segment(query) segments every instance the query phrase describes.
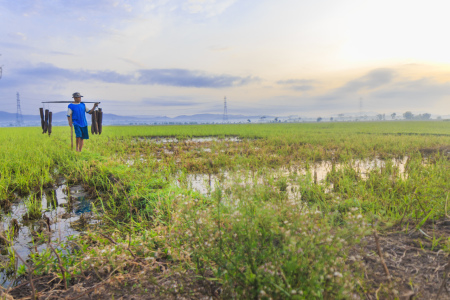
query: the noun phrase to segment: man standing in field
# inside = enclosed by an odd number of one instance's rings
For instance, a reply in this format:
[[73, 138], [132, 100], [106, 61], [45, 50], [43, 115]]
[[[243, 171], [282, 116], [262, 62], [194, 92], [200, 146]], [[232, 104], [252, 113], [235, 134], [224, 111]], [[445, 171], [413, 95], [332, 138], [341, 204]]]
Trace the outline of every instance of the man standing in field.
[[80, 93], [76, 92], [71, 95], [75, 102], [69, 104], [67, 114], [69, 126], [75, 130], [76, 138], [76, 151], [81, 152], [83, 145], [85, 139], [89, 139], [88, 129], [87, 128], [88, 124], [84, 113], [92, 113], [98, 105], [98, 103], [95, 103], [93, 108], [89, 110], [86, 107], [84, 103], [81, 103], [81, 97], [84, 97]]

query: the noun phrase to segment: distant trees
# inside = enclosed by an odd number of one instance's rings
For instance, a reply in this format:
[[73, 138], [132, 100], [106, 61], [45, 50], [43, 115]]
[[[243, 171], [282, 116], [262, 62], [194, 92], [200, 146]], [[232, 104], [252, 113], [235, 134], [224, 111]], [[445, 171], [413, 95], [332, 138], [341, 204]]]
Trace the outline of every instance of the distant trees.
[[317, 123], [318, 122], [322, 121], [322, 117], [318, 117], [317, 119]]
[[408, 111], [404, 113], [403, 114], [404, 119], [410, 120], [413, 119], [414, 116], [412, 112], [410, 111]]
[[395, 112], [391, 114], [391, 118], [394, 120], [396, 116], [396, 113]]
[[416, 115], [409, 111], [408, 111], [404, 113], [403, 116], [406, 120], [430, 120], [431, 118], [431, 114], [427, 113]]
[[425, 114], [419, 115], [420, 119], [425, 120], [429, 120], [431, 118], [431, 114], [427, 113], [423, 113]]
[[381, 120], [385, 120], [385, 114], [378, 114], [377, 117], [377, 119], [381, 121]]

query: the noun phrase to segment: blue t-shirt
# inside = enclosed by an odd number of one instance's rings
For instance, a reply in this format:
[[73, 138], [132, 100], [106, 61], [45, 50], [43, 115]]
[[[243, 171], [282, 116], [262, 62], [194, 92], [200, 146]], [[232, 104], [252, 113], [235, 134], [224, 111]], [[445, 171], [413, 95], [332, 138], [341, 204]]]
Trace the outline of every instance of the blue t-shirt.
[[72, 123], [81, 127], [85, 127], [88, 126], [87, 121], [85, 116], [86, 110], [85, 104], [81, 103], [77, 104], [72, 103], [67, 107], [69, 108], [67, 117], [70, 117], [70, 113], [71, 111], [72, 119]]

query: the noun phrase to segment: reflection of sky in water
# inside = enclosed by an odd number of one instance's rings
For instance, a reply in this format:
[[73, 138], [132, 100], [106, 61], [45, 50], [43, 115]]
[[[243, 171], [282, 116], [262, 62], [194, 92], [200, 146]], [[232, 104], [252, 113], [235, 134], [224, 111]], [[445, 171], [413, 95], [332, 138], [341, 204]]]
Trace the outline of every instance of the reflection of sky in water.
[[[81, 186], [76, 186], [70, 187], [70, 194], [74, 200], [71, 207], [68, 202], [66, 186], [63, 185], [54, 190], [46, 190], [42, 198], [42, 206], [43, 216], [48, 217], [51, 223], [50, 227], [53, 241], [58, 240], [62, 242], [67, 241], [67, 236], [75, 235], [80, 232], [72, 228], [72, 222], [77, 221], [82, 214], [91, 212], [91, 201], [86, 198], [87, 194]], [[37, 221], [31, 222], [25, 225], [22, 221], [23, 215], [28, 211], [23, 201], [13, 204], [10, 214], [3, 216], [0, 231], [8, 230], [12, 219], [16, 219], [21, 225], [18, 236], [14, 240], [14, 249], [24, 260], [28, 259], [31, 249], [41, 252], [47, 248], [47, 244], [34, 244], [31, 232], [38, 231], [41, 224]], [[6, 275], [4, 270], [0, 270], [0, 284], [4, 287], [13, 286], [18, 284], [13, 278]], [[2, 248], [2, 261], [9, 260], [6, 248]], [[16, 266], [22, 265], [22, 263], [17, 257]]]
[[78, 215], [89, 212], [91, 212], [91, 202], [88, 200], [83, 196], [83, 197], [78, 198], [78, 202], [79, 201], [76, 205], [76, 209], [74, 211], [75, 214]]
[[241, 138], [237, 136], [220, 138], [212, 136], [207, 136], [203, 137], [197, 137], [182, 139], [166, 137], [140, 137], [135, 140], [138, 141], [145, 141], [157, 144], [174, 143], [182, 142], [189, 143], [200, 143], [216, 141], [236, 142], [240, 142]]
[[[194, 190], [204, 195], [208, 195], [218, 187], [224, 190], [234, 185], [247, 186], [253, 186], [259, 184], [266, 184], [265, 179], [268, 174], [253, 176], [252, 172], [237, 172], [232, 174], [226, 171], [222, 171], [219, 175], [215, 174], [185, 174], [187, 187]], [[284, 177], [287, 178], [294, 176], [295, 178], [287, 181], [287, 194], [289, 199], [295, 199], [301, 197], [298, 191], [299, 186], [297, 181], [299, 176], [309, 176], [313, 179], [315, 173], [318, 183], [324, 183], [328, 174], [332, 171], [333, 165], [331, 161], [321, 161], [321, 162], [310, 165], [308, 170], [300, 165], [287, 168], [274, 169], [267, 173], [276, 178]], [[337, 163], [334, 166], [336, 170], [342, 169], [350, 166], [358, 172], [363, 180], [367, 179], [370, 171], [386, 166], [386, 161], [379, 159], [367, 159], [365, 160], [355, 160], [345, 164]], [[391, 160], [393, 166], [398, 168], [399, 176], [404, 179], [408, 177], [405, 172], [405, 168], [408, 158], [406, 155], [405, 157]], [[175, 184], [180, 185], [176, 179]], [[331, 186], [333, 184], [327, 183]]]

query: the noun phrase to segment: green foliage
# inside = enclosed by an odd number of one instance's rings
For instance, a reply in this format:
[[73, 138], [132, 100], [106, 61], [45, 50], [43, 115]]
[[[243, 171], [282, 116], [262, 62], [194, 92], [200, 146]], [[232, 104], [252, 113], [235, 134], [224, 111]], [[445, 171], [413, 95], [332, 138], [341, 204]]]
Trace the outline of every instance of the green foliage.
[[[176, 225], [178, 229], [176, 234], [181, 247], [188, 247], [199, 274], [205, 274], [207, 270], [213, 270], [215, 276], [220, 278], [226, 288], [227, 297], [248, 298], [282, 298], [307, 299], [319, 297], [338, 299], [347, 297], [354, 285], [349, 267], [345, 264], [348, 245], [357, 242], [356, 235], [363, 232], [362, 219], [357, 219], [355, 214], [348, 215], [344, 218], [357, 221], [349, 227], [343, 227], [338, 230], [330, 228], [330, 223], [321, 212], [296, 201], [271, 202], [261, 201], [254, 197], [259, 190], [246, 191], [253, 196], [234, 201], [223, 197], [220, 191], [216, 192], [214, 205], [203, 205], [191, 198], [182, 209]], [[348, 234], [351, 227], [352, 235]]]
[[[163, 262], [184, 270], [194, 270], [199, 277], [223, 285], [224, 298], [297, 299], [325, 298], [330, 299], [349, 298], [350, 294], [362, 292], [355, 282], [360, 279], [358, 266], [346, 264], [348, 251], [361, 237], [370, 232], [367, 222], [380, 219], [386, 224], [404, 224], [416, 229], [445, 216], [449, 185], [448, 127], [445, 122], [345, 123], [334, 122], [311, 124], [258, 124], [194, 126], [105, 127], [103, 134], [87, 141], [83, 154], [71, 152], [69, 145], [70, 134], [67, 128], [54, 127], [52, 137], [40, 136], [38, 128], [8, 128], [0, 132], [0, 200], [10, 201], [31, 194], [26, 200], [27, 218], [39, 218], [42, 213], [40, 194], [63, 176], [68, 185], [82, 184], [89, 193], [101, 223], [94, 230], [73, 238], [66, 243], [52, 241], [55, 252], [48, 248], [29, 257], [36, 275], [56, 274], [71, 284], [87, 271], [101, 278], [134, 270], [133, 261], [147, 262], [157, 272], [159, 263]], [[199, 174], [208, 180], [207, 191], [202, 194], [192, 189], [192, 174]], [[433, 235], [431, 248], [450, 249], [448, 239]], [[325, 177], [317, 179], [317, 170], [323, 161], [332, 163]], [[154, 142], [149, 137], [176, 137], [177, 141]], [[362, 169], [356, 165], [363, 160], [376, 162], [370, 168]], [[215, 136], [217, 140], [194, 142], [188, 138]], [[10, 268], [16, 261], [15, 252], [10, 250]], [[23, 275], [28, 271], [20, 265], [16, 274]], [[236, 143], [226, 137], [240, 137]]]

